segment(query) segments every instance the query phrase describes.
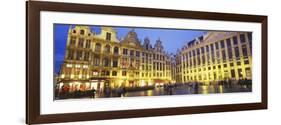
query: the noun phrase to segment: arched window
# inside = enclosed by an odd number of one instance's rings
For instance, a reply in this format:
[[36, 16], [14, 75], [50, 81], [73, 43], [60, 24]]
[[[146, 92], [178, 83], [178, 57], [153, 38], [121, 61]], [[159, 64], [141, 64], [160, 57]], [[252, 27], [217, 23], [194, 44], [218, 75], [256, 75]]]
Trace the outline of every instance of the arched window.
[[114, 54], [118, 54], [119, 52], [119, 48], [118, 47], [114, 47]]
[[100, 52], [101, 50], [101, 44], [100, 43], [96, 43], [95, 50], [95, 52]]
[[110, 45], [106, 45], [104, 49], [104, 53], [110, 53]]
[[80, 34], [83, 35], [85, 34], [85, 31], [84, 30], [80, 30]]

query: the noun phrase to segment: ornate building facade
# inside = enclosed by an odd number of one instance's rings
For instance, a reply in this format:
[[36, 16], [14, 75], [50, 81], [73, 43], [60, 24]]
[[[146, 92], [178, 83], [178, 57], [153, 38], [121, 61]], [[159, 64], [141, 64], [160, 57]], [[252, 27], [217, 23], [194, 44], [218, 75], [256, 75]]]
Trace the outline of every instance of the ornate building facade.
[[94, 89], [101, 90], [107, 87], [115, 88], [122, 87], [128, 87], [151, 86], [171, 82], [172, 78], [171, 63], [171, 55], [166, 53], [160, 39], [156, 41], [156, 43], [153, 47], [147, 37], [142, 44], [134, 30], [129, 31], [125, 37], [121, 40], [117, 39], [117, 34], [116, 30], [110, 27], [101, 27], [101, 32], [97, 34], [91, 31], [90, 27], [86, 26], [70, 26], [68, 33], [68, 35], [65, 56], [63, 64], [61, 66], [60, 71], [56, 80], [56, 86], [58, 90], [63, 89], [67, 91], [88, 90]]
[[161, 86], [168, 83], [178, 83], [201, 82], [206, 84], [213, 83], [217, 83], [223, 80], [227, 80], [252, 79], [252, 34], [248, 32], [209, 32], [193, 40], [188, 42], [180, 49], [178, 49], [175, 55], [169, 54], [165, 51], [164, 47], [160, 38], [152, 45], [150, 39], [146, 38], [142, 41], [139, 40], [137, 34], [133, 29], [127, 33], [125, 37], [121, 39], [117, 39], [117, 33], [115, 29], [111, 27], [101, 27], [101, 31], [98, 34], [92, 31], [89, 26], [69, 26], [64, 62], [61, 66], [60, 71], [56, 79], [56, 89], [60, 91], [62, 89], [69, 92], [81, 90], [81, 91], [94, 89], [97, 90], [103, 90], [107, 87], [113, 88], [126, 87], [130, 87]]
[[176, 66], [175, 77], [176, 82], [180, 82], [182, 83], [196, 81], [196, 82], [211, 83], [216, 83], [222, 80], [231, 80], [248, 79], [252, 79], [252, 34], [249, 32], [215, 32], [211, 31], [213, 32], [208, 32], [204, 35], [193, 40], [187, 43], [182, 49], [177, 52], [175, 59]]

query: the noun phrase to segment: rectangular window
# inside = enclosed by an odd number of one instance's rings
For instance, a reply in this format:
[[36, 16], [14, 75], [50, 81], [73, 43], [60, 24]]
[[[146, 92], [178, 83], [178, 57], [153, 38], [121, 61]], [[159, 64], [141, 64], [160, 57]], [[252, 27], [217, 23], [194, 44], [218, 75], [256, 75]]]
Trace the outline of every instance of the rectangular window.
[[244, 64], [249, 64], [249, 60], [244, 60]]
[[245, 68], [246, 76], [247, 78], [251, 78], [252, 76], [252, 72], [250, 68]]
[[123, 55], [127, 55], [128, 53], [128, 49], [123, 49]]
[[127, 76], [126, 71], [122, 71], [122, 76], [126, 76], [126, 74]]
[[115, 59], [113, 61], [113, 67], [118, 67], [118, 61], [119, 60]]
[[227, 48], [231, 48], [231, 40], [229, 39], [226, 40], [227, 46]]
[[225, 45], [223, 39], [221, 42], [220, 40], [221, 48], [224, 48]]
[[224, 63], [226, 60], [226, 54], [225, 50], [222, 50], [222, 56]]
[[252, 33], [250, 32], [247, 33], [249, 44], [250, 51], [252, 54]]
[[99, 55], [95, 55], [94, 58], [94, 64], [95, 66], [99, 66], [100, 64], [100, 59]]
[[70, 41], [70, 45], [73, 46], [75, 46], [76, 42], [76, 37], [71, 37]]
[[78, 47], [83, 48], [83, 46], [84, 38], [79, 38], [78, 45]]
[[219, 48], [219, 43], [217, 41], [215, 44], [217, 51]]
[[247, 58], [248, 54], [247, 51], [247, 47], [248, 46], [244, 45], [242, 46], [242, 50], [244, 58]]
[[89, 60], [89, 52], [85, 52], [84, 55], [84, 60], [87, 61]]
[[68, 53], [68, 59], [70, 60], [74, 59], [74, 51], [73, 50], [69, 50]]
[[202, 60], [203, 66], [205, 63], [205, 57], [206, 56], [202, 55]]
[[213, 44], [210, 45], [211, 51], [214, 51]]
[[227, 64], [222, 65], [225, 67], [227, 67]]
[[229, 59], [232, 59], [233, 55], [232, 52], [232, 48], [228, 48], [228, 55]]
[[204, 53], [204, 47], [201, 47], [201, 53]]
[[130, 50], [130, 56], [134, 56], [134, 50]]
[[238, 70], [238, 74], [239, 78], [242, 78], [243, 77], [242, 73], [242, 69], [239, 68]]
[[197, 56], [201, 55], [200, 54], [200, 49], [198, 47], [196, 51], [197, 51]]
[[209, 47], [210, 46], [206, 45], [206, 52], [209, 52]]
[[233, 44], [236, 45], [238, 44], [237, 36], [234, 36], [233, 39]]
[[110, 41], [111, 39], [111, 33], [108, 33], [107, 31], [106, 36], [106, 40]]
[[231, 71], [231, 77], [234, 78], [235, 78], [235, 70], [233, 68]]
[[241, 43], [242, 43], [246, 42], [245, 35], [246, 34], [240, 34], [240, 39]]
[[117, 76], [117, 71], [112, 71], [112, 76]]
[[136, 56], [139, 57], [140, 57], [140, 52], [138, 51], [136, 51]]
[[90, 48], [90, 43], [91, 41], [90, 40], [86, 40], [86, 48]]
[[237, 62], [237, 65], [240, 66], [241, 64], [241, 62]]
[[235, 53], [236, 60], [237, 59], [239, 59], [239, 55], [240, 57], [239, 52], [239, 48], [237, 47], [235, 47], [235, 51], [234, 49]]
[[76, 60], [82, 60], [82, 51], [77, 51], [76, 56]]

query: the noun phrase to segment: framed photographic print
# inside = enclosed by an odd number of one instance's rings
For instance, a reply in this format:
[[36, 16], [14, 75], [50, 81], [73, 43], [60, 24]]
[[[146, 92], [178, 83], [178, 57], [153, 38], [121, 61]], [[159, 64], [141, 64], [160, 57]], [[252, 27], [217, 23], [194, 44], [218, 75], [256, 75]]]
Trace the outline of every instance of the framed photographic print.
[[217, 112], [262, 109], [267, 109], [267, 16], [218, 13], [187, 11], [156, 9], [109, 6], [66, 3], [29, 1], [26, 3], [27, 9], [27, 50], [26, 103], [26, 123], [31, 124], [79, 121], [156, 116]]

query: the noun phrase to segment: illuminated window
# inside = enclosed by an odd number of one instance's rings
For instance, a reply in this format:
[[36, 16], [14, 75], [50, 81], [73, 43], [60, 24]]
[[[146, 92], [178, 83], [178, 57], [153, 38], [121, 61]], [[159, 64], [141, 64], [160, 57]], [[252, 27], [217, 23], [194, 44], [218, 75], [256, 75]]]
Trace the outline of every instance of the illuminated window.
[[242, 69], [239, 68], [238, 70], [238, 74], [239, 78], [242, 78], [243, 77], [242, 73]]
[[247, 78], [251, 78], [252, 76], [252, 72], [250, 68], [245, 68], [246, 76]]

